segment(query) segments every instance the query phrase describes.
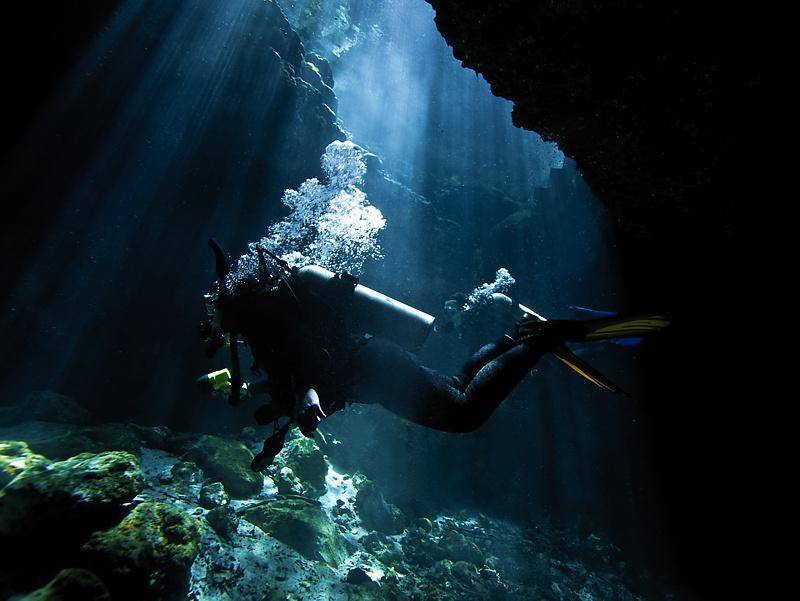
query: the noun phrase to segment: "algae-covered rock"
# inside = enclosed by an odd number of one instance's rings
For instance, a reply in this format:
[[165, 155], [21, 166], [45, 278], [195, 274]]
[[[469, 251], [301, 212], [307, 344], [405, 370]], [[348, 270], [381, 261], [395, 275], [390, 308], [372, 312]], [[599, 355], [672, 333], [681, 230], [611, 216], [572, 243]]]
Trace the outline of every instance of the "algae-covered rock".
[[406, 524], [406, 518], [396, 506], [386, 502], [380, 490], [374, 482], [366, 481], [359, 490], [356, 497], [356, 508], [366, 528], [388, 533], [396, 533], [402, 531]]
[[89, 411], [80, 405], [72, 398], [50, 391], [32, 391], [14, 405], [0, 407], [0, 427], [32, 420], [37, 420], [73, 424], [84, 424], [88, 422], [91, 415]]
[[478, 571], [476, 566], [472, 563], [462, 560], [458, 560], [452, 566], [451, 571], [452, 575], [464, 584], [471, 584], [478, 578]]
[[0, 440], [0, 488], [3, 487], [21, 472], [30, 467], [47, 461], [43, 456], [32, 452], [26, 443], [21, 441], [8, 441]]
[[222, 507], [229, 504], [229, 498], [222, 483], [218, 482], [212, 482], [202, 486], [199, 496], [199, 505], [207, 509], [212, 509]]
[[55, 460], [67, 459], [81, 453], [96, 453], [121, 450], [136, 454], [142, 445], [142, 441], [135, 430], [127, 424], [111, 423], [98, 426], [80, 426], [71, 424], [40, 421], [29, 421], [10, 427], [0, 428], [0, 439], [24, 440], [33, 451]]
[[236, 534], [238, 527], [238, 518], [235, 512], [230, 508], [226, 506], [221, 506], [210, 510], [205, 516], [206, 520], [211, 528], [221, 537], [225, 539], [230, 539]]
[[335, 527], [318, 503], [302, 497], [278, 497], [277, 499], [245, 509], [241, 516], [271, 536], [291, 547], [306, 558], [316, 561], [322, 561], [332, 566], [338, 566], [348, 555], [339, 538]]
[[0, 536], [25, 537], [68, 531], [81, 531], [106, 526], [105, 521], [121, 515], [122, 505], [129, 502], [143, 489], [143, 477], [135, 457], [128, 452], [107, 452], [98, 454], [84, 453], [63, 461], [36, 463], [21, 473], [0, 492]]
[[376, 531], [372, 531], [358, 541], [366, 550], [383, 563], [388, 566], [396, 565], [404, 561], [404, 550], [397, 540], [392, 537]]
[[195, 462], [185, 461], [180, 461], [170, 467], [169, 472], [170, 481], [182, 487], [190, 486], [199, 483], [202, 478], [202, 472]]
[[279, 493], [285, 495], [296, 495], [305, 496], [306, 489], [303, 484], [290, 467], [284, 466], [279, 468], [275, 465], [275, 469], [271, 469], [270, 472], [272, 478]]
[[230, 496], [234, 498], [248, 498], [259, 494], [263, 487], [263, 476], [250, 470], [250, 465], [254, 456], [252, 452], [241, 442], [225, 439], [211, 435], [202, 435], [185, 447], [183, 459], [193, 461], [199, 465], [207, 476], [213, 480], [221, 482]]
[[62, 570], [44, 587], [27, 595], [13, 597], [11, 601], [110, 601], [111, 597], [105, 585], [97, 575], [86, 569], [71, 568]]
[[189, 568], [199, 552], [200, 544], [199, 526], [196, 520], [167, 504], [156, 502], [148, 502], [137, 506], [120, 524], [110, 530], [95, 533], [83, 547], [90, 565], [106, 582], [115, 599], [132, 600], [146, 599], [155, 601], [179, 599], [184, 597], [188, 584]]
[[325, 493], [325, 478], [329, 469], [323, 454], [314, 440], [297, 434], [293, 439], [287, 442], [280, 456], [283, 466], [290, 469], [292, 473], [301, 482], [303, 489], [300, 494], [316, 498]]
[[484, 555], [474, 542], [467, 540], [463, 534], [452, 530], [446, 530], [439, 543], [438, 547], [444, 558], [457, 562], [463, 561], [480, 566], [484, 564]]

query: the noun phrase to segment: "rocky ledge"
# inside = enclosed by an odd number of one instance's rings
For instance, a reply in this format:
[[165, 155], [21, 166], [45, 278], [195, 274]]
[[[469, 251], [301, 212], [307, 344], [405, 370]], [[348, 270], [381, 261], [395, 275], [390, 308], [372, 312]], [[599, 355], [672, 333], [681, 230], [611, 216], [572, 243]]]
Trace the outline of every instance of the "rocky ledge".
[[615, 0], [609, 2], [505, 0], [491, 3], [473, 3], [462, 0], [428, 0], [436, 11], [436, 24], [459, 60], [485, 77], [495, 94], [514, 101], [514, 123], [558, 142], [561, 149], [575, 160], [593, 191], [614, 210], [627, 236], [671, 239], [685, 235], [687, 228], [716, 239], [738, 238], [745, 234], [745, 207], [750, 193], [764, 194], [761, 168], [770, 168], [775, 156], [764, 147], [781, 139], [786, 116], [780, 109], [780, 91], [786, 72], [779, 67], [784, 55], [779, 46], [787, 41], [773, 12], [734, 6], [683, 1], [669, 4]]
[[637, 601], [652, 593], [640, 572], [625, 563], [621, 550], [598, 535], [555, 528], [545, 523], [526, 527], [480, 514], [452, 511], [423, 515], [401, 510], [385, 497], [379, 484], [358, 473], [345, 474], [330, 463], [325, 443], [293, 435], [273, 465], [262, 474], [245, 473], [254, 449], [268, 432], [247, 428], [233, 438], [122, 424], [90, 426], [29, 420], [0, 430], [0, 534], [4, 539], [0, 597], [16, 599], [160, 600], [273, 599], [449, 600], [464, 599], [613, 599]]

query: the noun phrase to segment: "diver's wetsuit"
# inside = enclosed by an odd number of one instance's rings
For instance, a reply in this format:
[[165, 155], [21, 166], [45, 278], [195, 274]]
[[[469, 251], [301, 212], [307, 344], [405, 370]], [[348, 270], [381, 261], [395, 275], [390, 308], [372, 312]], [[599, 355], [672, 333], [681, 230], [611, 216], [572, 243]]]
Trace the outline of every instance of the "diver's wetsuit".
[[[378, 403], [394, 413], [421, 425], [445, 431], [462, 432], [474, 430], [483, 423], [532, 368], [548, 347], [545, 342], [519, 344], [508, 335], [479, 349], [466, 363], [457, 376], [447, 376], [420, 364], [416, 356], [389, 340], [380, 337], [366, 338], [352, 334], [335, 306], [309, 297], [298, 303], [284, 292], [274, 291], [243, 298], [236, 306], [236, 328], [250, 347], [255, 360], [255, 367], [269, 373], [271, 402], [257, 410], [256, 418], [261, 423], [269, 423], [280, 415], [292, 416], [296, 397], [309, 388], [315, 389], [320, 398], [322, 410], [328, 415], [343, 408], [347, 402]], [[270, 320], [263, 317], [272, 315], [279, 318]]]
[[457, 376], [447, 376], [421, 365], [415, 356], [389, 340], [377, 338], [371, 340], [358, 351], [353, 362], [356, 377], [353, 388], [354, 402], [377, 403], [411, 421], [435, 429], [452, 432], [466, 432], [474, 430], [486, 420], [532, 368], [547, 349], [547, 344], [519, 344], [508, 335], [482, 347], [468, 360]]
[[[253, 461], [253, 470], [263, 470], [279, 451], [294, 420], [303, 433], [310, 436], [321, 418], [343, 408], [348, 402], [377, 403], [400, 416], [427, 427], [450, 432], [474, 431], [487, 419], [533, 367], [545, 352], [552, 351], [557, 358], [599, 387], [618, 394], [621, 390], [576, 356], [562, 343], [572, 341], [591, 341], [645, 334], [665, 327], [670, 321], [662, 316], [614, 317], [585, 321], [546, 321], [535, 315], [517, 322], [518, 340], [507, 335], [479, 349], [455, 376], [447, 376], [421, 365], [416, 356], [386, 338], [364, 336], [358, 325], [358, 317], [348, 310], [350, 284], [338, 284], [324, 300], [298, 282], [295, 287], [286, 282], [275, 285], [256, 285], [219, 300], [223, 316], [222, 331], [236, 332], [252, 350], [255, 370], [268, 372], [271, 401], [257, 410], [255, 419], [262, 424], [275, 422], [276, 430]], [[280, 416], [293, 418], [277, 429]]]

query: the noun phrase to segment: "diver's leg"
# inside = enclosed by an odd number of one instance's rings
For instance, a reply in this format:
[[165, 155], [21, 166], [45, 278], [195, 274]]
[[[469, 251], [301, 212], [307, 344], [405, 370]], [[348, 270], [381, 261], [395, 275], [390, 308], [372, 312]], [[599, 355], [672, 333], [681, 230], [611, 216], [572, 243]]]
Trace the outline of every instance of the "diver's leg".
[[464, 387], [458, 377], [454, 378], [454, 384], [460, 394], [457, 398], [457, 409], [442, 429], [463, 432], [471, 431], [483, 424], [511, 392], [524, 378], [548, 349], [549, 344], [516, 344], [483, 365]]
[[465, 388], [468, 382], [472, 380], [482, 367], [512, 348], [517, 345], [517, 341], [510, 336], [506, 335], [494, 341], [479, 348], [463, 365], [457, 377], [464, 381], [462, 388]]
[[495, 343], [482, 348], [468, 361], [458, 376], [446, 376], [419, 364], [414, 356], [389, 341], [374, 339], [360, 351], [353, 366], [359, 379], [360, 401], [378, 403], [391, 411], [416, 423], [443, 431], [464, 432], [473, 430], [483, 423], [533, 367], [547, 348], [540, 344], [518, 344], [507, 336]]

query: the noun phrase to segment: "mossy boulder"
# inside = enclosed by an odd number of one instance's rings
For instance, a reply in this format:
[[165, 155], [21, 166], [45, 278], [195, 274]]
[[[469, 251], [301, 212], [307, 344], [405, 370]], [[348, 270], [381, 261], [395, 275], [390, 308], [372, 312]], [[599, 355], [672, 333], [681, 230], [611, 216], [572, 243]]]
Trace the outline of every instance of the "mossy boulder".
[[46, 458], [41, 455], [32, 452], [26, 443], [21, 441], [10, 441], [0, 440], [0, 489], [7, 484], [20, 473], [26, 469], [35, 465], [47, 462]]
[[89, 570], [75, 568], [63, 569], [44, 587], [27, 595], [13, 597], [12, 601], [111, 601], [111, 597], [105, 585], [99, 577]]
[[303, 489], [301, 494], [315, 498], [325, 493], [325, 479], [328, 472], [328, 465], [322, 452], [315, 441], [297, 434], [292, 440], [287, 442], [281, 454], [282, 466], [290, 469], [292, 473], [302, 484]]
[[335, 567], [347, 558], [347, 552], [337, 534], [337, 529], [317, 502], [301, 497], [279, 497], [274, 500], [247, 508], [240, 514], [244, 519], [252, 523], [269, 535], [289, 546], [308, 559], [315, 561], [321, 561]]
[[200, 550], [200, 532], [198, 522], [170, 505], [157, 502], [148, 502], [137, 506], [121, 523], [109, 530], [93, 534], [83, 548], [90, 566], [103, 578], [115, 599], [164, 601], [184, 598], [188, 586], [189, 568]]
[[235, 512], [227, 506], [221, 506], [210, 510], [205, 516], [205, 518], [210, 527], [222, 538], [228, 540], [232, 539], [237, 532], [239, 519]]
[[51, 459], [58, 460], [67, 459], [81, 453], [96, 453], [121, 450], [136, 454], [142, 445], [142, 441], [137, 431], [127, 424], [111, 423], [98, 426], [80, 426], [71, 424], [40, 421], [29, 421], [10, 427], [0, 428], [0, 439], [24, 440], [33, 452], [39, 453]]
[[442, 557], [454, 562], [468, 562], [477, 566], [483, 566], [485, 557], [484, 555], [474, 542], [467, 540], [465, 536], [459, 532], [452, 530], [446, 530], [442, 536], [437, 547], [440, 552]]
[[116, 519], [124, 512], [123, 505], [131, 501], [143, 489], [143, 477], [135, 457], [130, 453], [118, 451], [95, 454], [84, 453], [63, 461], [35, 463], [19, 474], [0, 491], [0, 536], [14, 537], [53, 536], [68, 532], [81, 532], [107, 526], [106, 521]]
[[251, 471], [250, 466], [254, 455], [243, 443], [210, 435], [203, 435], [186, 444], [183, 449], [184, 453], [182, 459], [192, 461], [198, 464], [209, 479], [221, 482], [231, 497], [240, 499], [252, 497], [259, 494], [263, 488], [263, 475]]
[[193, 462], [181, 461], [171, 466], [169, 470], [169, 481], [180, 488], [185, 488], [200, 483], [203, 477], [202, 470]]
[[212, 482], [204, 484], [200, 490], [199, 497], [199, 505], [210, 510], [216, 508], [225, 506], [229, 504], [229, 497], [222, 483], [218, 482]]
[[279, 493], [285, 495], [296, 495], [305, 496], [306, 490], [301, 480], [296, 476], [291, 468], [287, 466], [280, 467], [274, 466], [275, 469], [270, 469], [270, 474]]

